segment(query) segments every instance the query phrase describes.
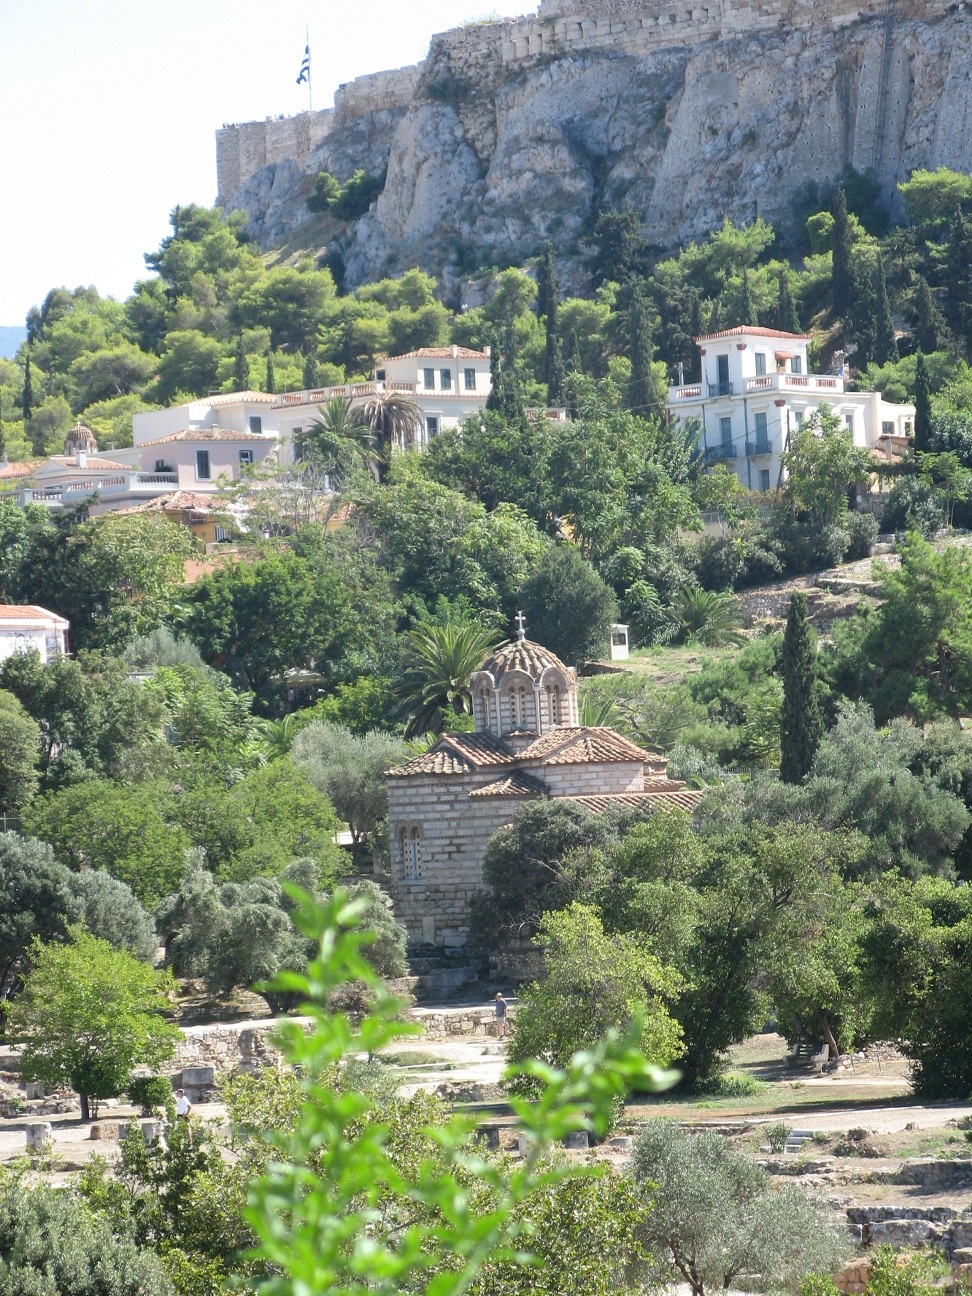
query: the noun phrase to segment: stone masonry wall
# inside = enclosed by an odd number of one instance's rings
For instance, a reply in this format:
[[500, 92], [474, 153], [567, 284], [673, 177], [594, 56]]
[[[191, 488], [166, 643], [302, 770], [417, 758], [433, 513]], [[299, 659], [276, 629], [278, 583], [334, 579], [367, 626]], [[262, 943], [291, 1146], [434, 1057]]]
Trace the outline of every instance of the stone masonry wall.
[[404, 109], [412, 99], [422, 71], [422, 64], [367, 75], [340, 86], [335, 95], [334, 107], [289, 117], [269, 118], [263, 121], [224, 125], [216, 134], [218, 201], [224, 206], [243, 183], [269, 164], [291, 160], [301, 166], [332, 132], [355, 117], [366, 117], [392, 109]]
[[[496, 779], [496, 770], [461, 776], [417, 776], [389, 779], [389, 838], [392, 849], [391, 889], [397, 919], [406, 926], [411, 943], [459, 948], [465, 944], [469, 901], [480, 887], [486, 845], [492, 833], [512, 819], [523, 799], [506, 797], [469, 798], [470, 791]], [[404, 863], [397, 848], [400, 828], [420, 830], [420, 877], [414, 881], [405, 877]]]

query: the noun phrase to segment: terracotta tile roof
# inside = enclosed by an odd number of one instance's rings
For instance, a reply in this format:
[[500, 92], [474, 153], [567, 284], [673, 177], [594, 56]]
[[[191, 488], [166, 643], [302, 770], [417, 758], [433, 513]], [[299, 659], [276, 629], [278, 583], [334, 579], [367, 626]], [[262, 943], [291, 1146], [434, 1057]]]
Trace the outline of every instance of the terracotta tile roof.
[[247, 390], [242, 392], [226, 393], [200, 399], [197, 403], [205, 404], [211, 407], [217, 407], [239, 402], [252, 403], [256, 402], [272, 404], [276, 402], [278, 396], [268, 393]]
[[168, 494], [160, 495], [131, 507], [123, 512], [159, 512], [171, 510], [176, 511], [183, 510], [210, 513], [218, 502], [214, 495], [184, 490], [178, 490]]
[[499, 740], [487, 733], [446, 734], [426, 752], [386, 772], [389, 777], [404, 777], [423, 774], [446, 775], [468, 773], [480, 768], [513, 764], [517, 757]]
[[549, 732], [520, 753], [521, 761], [538, 760], [545, 765], [563, 765], [585, 763], [609, 763], [628, 762], [650, 764], [656, 760], [654, 756], [608, 727], [562, 727]]
[[547, 794], [546, 786], [538, 780], [523, 772], [517, 771], [470, 793], [471, 798], [502, 796], [510, 797], [525, 796], [533, 797]]
[[603, 813], [613, 806], [622, 806], [633, 809], [661, 808], [672, 806], [691, 812], [695, 809], [704, 794], [700, 791], [684, 790], [677, 792], [661, 792], [623, 793], [585, 796], [576, 796], [564, 798], [581, 805], [592, 813], [597, 814]]
[[419, 349], [393, 356], [387, 356], [385, 361], [412, 358], [449, 359], [457, 358], [462, 359], [480, 359], [485, 360], [489, 358], [485, 352], [458, 346], [454, 354], [453, 347], [433, 347]]
[[218, 428], [187, 428], [149, 441], [141, 442], [139, 448], [177, 442], [271, 442], [276, 440], [274, 436], [245, 432], [239, 432]]
[[25, 461], [15, 461], [0, 465], [0, 479], [17, 479], [29, 476], [38, 467], [45, 461], [42, 457]]
[[0, 604], [0, 619], [14, 619], [18, 620], [31, 619], [37, 619], [52, 620], [67, 626], [69, 621], [37, 605], [14, 605]]
[[732, 328], [697, 337], [693, 340], [697, 343], [740, 336], [744, 335], [788, 340], [810, 341], [811, 334], [797, 334], [768, 328], [760, 326], [737, 326]]
[[509, 672], [520, 671], [534, 678], [539, 677], [545, 669], [552, 667], [561, 671], [570, 679], [571, 673], [561, 660], [543, 645], [525, 639], [507, 642], [485, 659], [478, 671], [473, 674], [474, 679], [480, 672], [490, 674], [497, 683]]
[[77, 464], [76, 455], [51, 455], [48, 461], [56, 463], [65, 467], [72, 468], [81, 473], [91, 470], [128, 471], [139, 471], [130, 466], [94, 455], [88, 454], [83, 465]]

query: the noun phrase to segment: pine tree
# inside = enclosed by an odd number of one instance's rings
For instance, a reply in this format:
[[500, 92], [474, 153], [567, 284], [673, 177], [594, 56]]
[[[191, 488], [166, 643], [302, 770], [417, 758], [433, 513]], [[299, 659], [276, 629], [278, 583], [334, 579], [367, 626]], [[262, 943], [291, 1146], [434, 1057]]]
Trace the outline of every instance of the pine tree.
[[22, 401], [22, 409], [25, 426], [30, 420], [33, 402], [30, 349], [28, 349], [25, 359], [23, 392]]
[[502, 371], [499, 347], [495, 333], [490, 333], [485, 344], [490, 347], [490, 393], [487, 399], [485, 407], [488, 411], [497, 412], [501, 409], [502, 395]]
[[564, 385], [564, 395], [568, 416], [572, 419], [577, 419], [579, 411], [576, 395], [576, 377], [583, 374], [583, 361], [576, 329], [572, 329], [568, 338], [566, 353], [564, 359], [565, 380]]
[[780, 779], [785, 783], [800, 783], [810, 770], [823, 734], [823, 722], [820, 705], [816, 660], [816, 640], [807, 619], [806, 594], [795, 591], [791, 596], [782, 650], [783, 700], [780, 729], [781, 749]]
[[546, 356], [547, 398], [549, 407], [558, 407], [562, 405], [564, 400], [565, 378], [565, 369], [560, 338], [554, 334], [548, 333]]
[[960, 207], [956, 212], [948, 249], [946, 291], [946, 316], [953, 333], [968, 354], [972, 353], [972, 228], [967, 224]]
[[845, 319], [845, 336], [856, 346], [855, 363], [857, 368], [862, 369], [874, 359], [876, 314], [874, 273], [868, 262], [861, 256], [852, 261], [852, 280], [851, 303]]
[[919, 350], [916, 360], [915, 391], [914, 449], [916, 453], [929, 451], [931, 447], [932, 417], [930, 382], [924, 355]]
[[750, 288], [748, 272], [748, 268], [744, 266], [742, 273], [742, 282], [739, 303], [739, 323], [743, 325], [754, 326], [758, 324], [758, 319]]
[[877, 364], [882, 365], [897, 361], [899, 357], [898, 348], [892, 319], [885, 272], [882, 257], [878, 254], [874, 272], [874, 341], [873, 356]]
[[834, 313], [842, 319], [847, 315], [851, 305], [853, 289], [852, 249], [849, 220], [843, 183], [840, 183], [835, 194], [833, 209], [834, 222], [833, 241], [832, 292]]
[[235, 389], [240, 392], [249, 390], [249, 364], [244, 347], [242, 334], [238, 336], [235, 352], [233, 378]]
[[316, 356], [311, 352], [305, 357], [303, 366], [302, 381], [303, 385], [306, 390], [312, 390], [318, 386], [318, 366]]
[[265, 391], [271, 394], [275, 394], [275, 374], [272, 353], [268, 347], [266, 358]]
[[915, 303], [915, 339], [920, 351], [926, 354], [939, 350], [941, 344], [944, 323], [927, 280], [922, 277], [919, 280]]
[[631, 364], [631, 374], [628, 393], [628, 408], [643, 417], [650, 412], [654, 404], [654, 397], [651, 370], [654, 349], [649, 322], [647, 304], [641, 281], [637, 281], [632, 291], [628, 313], [628, 351]]
[[776, 327], [783, 332], [801, 333], [802, 329], [800, 321], [790, 289], [789, 274], [786, 269], [781, 269], [779, 273], [779, 281], [776, 320]]

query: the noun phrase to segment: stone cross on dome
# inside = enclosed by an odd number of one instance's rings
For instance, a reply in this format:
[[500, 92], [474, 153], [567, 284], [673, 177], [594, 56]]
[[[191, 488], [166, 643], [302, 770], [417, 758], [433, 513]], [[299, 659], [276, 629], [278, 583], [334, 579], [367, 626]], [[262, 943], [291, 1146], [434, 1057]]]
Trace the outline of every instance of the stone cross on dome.
[[515, 619], [517, 626], [517, 637], [520, 642], [524, 641], [526, 637], [525, 630], [525, 618], [523, 612], [519, 610]]

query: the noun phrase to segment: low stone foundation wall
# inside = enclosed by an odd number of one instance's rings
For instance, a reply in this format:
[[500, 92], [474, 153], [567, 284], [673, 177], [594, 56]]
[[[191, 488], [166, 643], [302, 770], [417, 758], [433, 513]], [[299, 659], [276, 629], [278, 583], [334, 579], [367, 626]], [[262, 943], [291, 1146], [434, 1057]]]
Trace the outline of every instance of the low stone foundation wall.
[[[468, 1007], [449, 1009], [430, 1009], [414, 1008], [408, 1014], [409, 1020], [420, 1024], [426, 1037], [432, 1039], [467, 1036], [482, 1037], [497, 1037], [498, 1031], [494, 1006], [488, 1005], [484, 1007]], [[515, 1008], [511, 1004], [507, 1010], [511, 1018], [515, 1014]]]

